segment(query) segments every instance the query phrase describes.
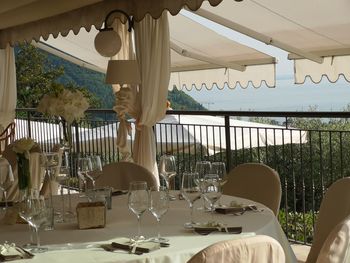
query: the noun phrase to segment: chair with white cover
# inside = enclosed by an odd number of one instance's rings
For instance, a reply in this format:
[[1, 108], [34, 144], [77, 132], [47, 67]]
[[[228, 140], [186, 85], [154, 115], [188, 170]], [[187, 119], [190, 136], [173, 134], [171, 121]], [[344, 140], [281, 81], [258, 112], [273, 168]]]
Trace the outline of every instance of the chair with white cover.
[[157, 182], [153, 174], [145, 168], [137, 164], [130, 162], [125, 162], [116, 162], [108, 164], [103, 167], [103, 172], [101, 176], [95, 181], [96, 187], [112, 187], [119, 190], [129, 190], [129, 183], [132, 181], [146, 181], [148, 186], [148, 187], [157, 186]]
[[[350, 177], [346, 177], [336, 181], [329, 187], [322, 200], [315, 228], [313, 243], [307, 256], [306, 262], [309, 263], [334, 262], [341, 263], [350, 262], [350, 261], [336, 261], [337, 258], [341, 259], [342, 258], [350, 257], [349, 255], [343, 255], [350, 253], [349, 249], [350, 241], [349, 223], [350, 209]], [[296, 254], [299, 263], [303, 261], [296, 252]]]
[[0, 133], [0, 155], [4, 152], [6, 147], [14, 141], [15, 137], [15, 124], [16, 123], [12, 122]]
[[276, 240], [271, 237], [263, 235], [257, 235], [259, 236], [222, 241], [214, 244], [202, 250], [193, 256], [187, 263], [224, 263], [228, 262], [241, 263], [278, 263], [285, 262], [285, 255], [282, 247]]
[[279, 210], [281, 198], [281, 184], [279, 176], [275, 170], [264, 164], [258, 163], [246, 163], [237, 166], [228, 173], [226, 182], [223, 187], [223, 194], [245, 198], [261, 203], [271, 209], [276, 216]]
[[331, 232], [328, 236], [323, 245], [317, 258], [317, 263], [346, 263], [350, 262], [350, 216], [349, 216], [337, 225]]

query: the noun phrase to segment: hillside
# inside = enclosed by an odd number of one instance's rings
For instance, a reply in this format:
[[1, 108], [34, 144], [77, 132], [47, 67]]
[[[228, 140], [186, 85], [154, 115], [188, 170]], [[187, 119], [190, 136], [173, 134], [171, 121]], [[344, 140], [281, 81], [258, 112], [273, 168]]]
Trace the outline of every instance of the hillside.
[[[105, 75], [101, 73], [90, 70], [79, 66], [51, 54], [47, 54], [49, 62], [58, 67], [63, 65], [64, 69], [64, 75], [59, 78], [58, 81], [63, 84], [71, 83], [80, 86], [85, 87], [91, 92], [97, 96], [101, 101], [101, 108], [112, 108], [114, 104], [114, 96], [111, 89], [110, 85], [104, 84]], [[171, 103], [171, 107], [175, 110], [206, 110], [201, 104], [196, 101], [191, 97], [184, 92], [174, 89], [171, 91], [169, 91], [168, 99]]]

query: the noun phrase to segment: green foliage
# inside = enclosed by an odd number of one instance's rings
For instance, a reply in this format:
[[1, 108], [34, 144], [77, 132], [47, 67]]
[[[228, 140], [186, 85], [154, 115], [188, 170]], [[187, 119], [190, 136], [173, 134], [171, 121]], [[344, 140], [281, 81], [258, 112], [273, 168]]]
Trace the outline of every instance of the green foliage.
[[175, 87], [172, 91], [169, 91], [168, 95], [168, 99], [171, 103], [170, 107], [175, 110], [208, 110], [196, 101], [190, 96], [185, 93], [185, 92], [177, 90]]
[[285, 213], [287, 212], [283, 209], [279, 211], [278, 218], [281, 225], [288, 234], [288, 238], [292, 240], [302, 242], [307, 244], [311, 244], [313, 240], [314, 222], [316, 221], [317, 215], [311, 212], [302, 213], [298, 212], [291, 212]]
[[17, 107], [30, 108], [35, 108], [44, 94], [51, 93], [58, 93], [65, 88], [72, 89], [79, 89], [88, 99], [91, 107], [100, 107], [100, 100], [92, 93], [88, 91], [85, 87], [79, 86], [74, 83], [67, 83], [63, 84], [58, 82], [58, 78], [65, 74], [65, 69], [63, 65], [55, 64], [51, 63], [47, 56], [44, 52], [40, 51], [31, 45], [20, 45], [16, 50], [16, 67], [17, 89]]

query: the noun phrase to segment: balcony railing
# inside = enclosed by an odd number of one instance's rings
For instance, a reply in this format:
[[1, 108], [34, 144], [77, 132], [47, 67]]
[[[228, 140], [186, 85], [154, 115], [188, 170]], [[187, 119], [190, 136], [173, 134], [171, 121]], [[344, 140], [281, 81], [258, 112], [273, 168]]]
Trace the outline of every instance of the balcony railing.
[[[282, 186], [282, 199], [279, 219], [290, 240], [303, 243], [312, 243], [313, 229], [321, 201], [327, 187], [339, 178], [350, 175], [350, 129], [345, 128], [350, 114], [346, 112], [269, 112], [183, 111], [168, 111], [166, 119], [154, 126], [154, 130], [156, 141], [157, 157], [169, 151], [176, 156], [179, 174], [194, 167], [196, 161], [200, 160], [221, 161], [225, 162], [228, 170], [242, 163], [251, 162], [259, 162], [264, 163], [275, 169], [280, 175]], [[96, 154], [101, 155], [104, 163], [119, 161], [120, 157], [116, 144], [118, 121], [115, 114], [112, 110], [88, 110], [86, 119], [72, 125], [73, 132], [74, 152], [79, 155], [87, 155]], [[16, 137], [31, 137], [41, 144], [42, 148], [46, 151], [50, 150], [54, 144], [59, 143], [62, 136], [57, 120], [48, 119], [32, 109], [18, 109]], [[293, 127], [299, 120], [304, 120], [304, 127]], [[177, 177], [173, 187], [178, 188], [180, 176]], [[133, 147], [134, 134], [127, 141]], [[279, 124], [274, 126], [262, 123], [267, 121]], [[248, 118], [255, 118], [260, 122], [251, 123]], [[315, 122], [319, 123], [318, 128], [308, 124]], [[247, 121], [234, 121], [240, 118]], [[337, 123], [343, 125], [330, 125]]]

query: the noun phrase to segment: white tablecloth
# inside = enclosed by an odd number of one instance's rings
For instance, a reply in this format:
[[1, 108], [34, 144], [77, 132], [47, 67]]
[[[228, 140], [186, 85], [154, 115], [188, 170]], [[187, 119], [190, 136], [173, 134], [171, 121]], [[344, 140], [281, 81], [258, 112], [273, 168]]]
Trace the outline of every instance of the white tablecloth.
[[[137, 234], [137, 223], [136, 216], [127, 209], [127, 196], [113, 197], [113, 209], [107, 211], [107, 224], [105, 228], [84, 230], [77, 230], [77, 223], [56, 224], [54, 231], [40, 231], [41, 244], [48, 245], [51, 251], [36, 255], [33, 259], [27, 260], [33, 263], [78, 262], [88, 263], [93, 262], [153, 262], [157, 263], [178, 262], [185, 262], [196, 253], [209, 245], [219, 241], [259, 234], [269, 235], [279, 241], [285, 252], [287, 262], [297, 262], [286, 237], [272, 212], [261, 204], [257, 206], [265, 210], [261, 212], [247, 212], [240, 216], [215, 214], [215, 220], [230, 226], [243, 226], [243, 233], [238, 235], [219, 233], [212, 233], [207, 236], [202, 236], [184, 228], [183, 224], [189, 220], [189, 210], [187, 202], [183, 200], [171, 201], [169, 211], [162, 217], [161, 234], [169, 239], [170, 247], [164, 248], [141, 255], [131, 255], [121, 251], [106, 252], [96, 247], [96, 243], [108, 243], [116, 237], [131, 237]], [[0, 244], [6, 241], [22, 244], [29, 242], [28, 225], [0, 225]], [[148, 237], [156, 236], [156, 219], [147, 211], [142, 217], [142, 234]], [[197, 222], [207, 222], [210, 218], [210, 213], [195, 209], [194, 217]], [[251, 204], [250, 200], [224, 196], [222, 203], [227, 204], [232, 200], [242, 203]], [[196, 202], [197, 206], [203, 204], [201, 200]], [[70, 245], [69, 249], [63, 248]], [[90, 244], [93, 247], [87, 248]], [[25, 262], [24, 259], [18, 262]]]

